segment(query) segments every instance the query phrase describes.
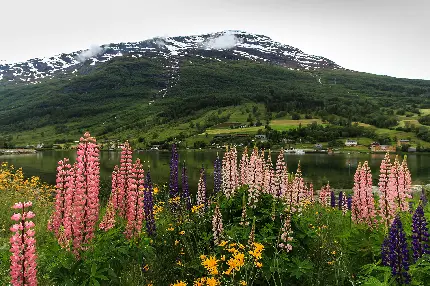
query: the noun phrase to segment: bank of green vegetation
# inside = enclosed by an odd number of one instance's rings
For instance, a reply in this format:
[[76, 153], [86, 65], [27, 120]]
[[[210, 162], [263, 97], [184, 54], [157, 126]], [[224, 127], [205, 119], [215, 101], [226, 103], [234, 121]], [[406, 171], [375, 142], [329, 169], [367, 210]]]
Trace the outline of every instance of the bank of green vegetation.
[[[179, 80], [163, 98], [159, 90], [168, 86], [168, 76], [163, 67], [165, 59], [141, 59], [121, 57], [100, 65], [87, 74], [54, 79], [35, 85], [0, 85], [0, 147], [22, 146], [44, 142], [46, 146], [56, 143], [71, 142], [84, 131], [91, 129], [101, 142], [130, 139], [137, 148], [144, 148], [177, 140], [187, 142], [187, 147], [199, 147], [212, 144], [215, 136], [223, 134], [225, 129], [238, 128], [232, 134], [249, 134], [266, 133], [271, 138], [278, 138], [273, 130], [279, 131], [282, 137], [301, 142], [324, 142], [336, 145], [337, 140], [344, 140], [350, 137], [363, 138], [394, 144], [396, 140], [410, 138], [415, 147], [430, 148], [430, 139], [427, 114], [430, 107], [430, 81], [402, 79], [343, 70], [295, 71], [272, 65], [247, 61], [216, 61], [207, 59], [187, 58], [180, 63]], [[321, 126], [311, 127], [289, 122], [279, 124], [279, 120], [300, 120], [314, 120]], [[354, 122], [366, 125], [359, 131]], [[277, 141], [271, 139], [270, 144], [277, 145]]]

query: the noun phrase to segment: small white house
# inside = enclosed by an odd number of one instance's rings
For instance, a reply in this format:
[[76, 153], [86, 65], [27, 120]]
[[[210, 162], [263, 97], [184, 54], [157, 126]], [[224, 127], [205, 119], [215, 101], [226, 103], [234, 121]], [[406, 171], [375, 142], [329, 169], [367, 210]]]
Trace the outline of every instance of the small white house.
[[353, 140], [349, 140], [349, 139], [345, 141], [345, 146], [351, 147], [352, 146], [357, 146], [357, 141]]

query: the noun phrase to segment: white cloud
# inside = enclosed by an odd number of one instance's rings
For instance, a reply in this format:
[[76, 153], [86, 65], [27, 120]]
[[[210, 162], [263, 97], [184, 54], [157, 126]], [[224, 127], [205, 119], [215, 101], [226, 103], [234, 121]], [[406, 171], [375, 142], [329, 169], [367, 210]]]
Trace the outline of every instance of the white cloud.
[[230, 49], [234, 47], [242, 41], [236, 37], [233, 33], [229, 32], [225, 32], [224, 34], [219, 36], [215, 38], [210, 39], [206, 42], [204, 43], [203, 47], [206, 49]]
[[154, 41], [155, 39], [155, 43], [159, 49], [160, 48], [161, 48], [165, 46], [165, 38], [155, 38]]
[[106, 48], [107, 47], [103, 48], [102, 47], [95, 45], [93, 45], [87, 50], [80, 53], [76, 58], [79, 62], [83, 63], [84, 62], [88, 59], [102, 54], [105, 52]]

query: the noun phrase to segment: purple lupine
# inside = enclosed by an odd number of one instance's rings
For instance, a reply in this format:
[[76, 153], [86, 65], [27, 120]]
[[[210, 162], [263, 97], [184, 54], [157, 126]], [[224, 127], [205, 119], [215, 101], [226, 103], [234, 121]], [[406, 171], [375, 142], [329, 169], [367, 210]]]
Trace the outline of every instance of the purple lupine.
[[352, 199], [351, 195], [348, 195], [347, 200], [347, 207], [349, 211], [351, 211], [352, 203]]
[[344, 198], [343, 193], [341, 190], [339, 193], [338, 201], [339, 199], [338, 204], [338, 209], [341, 210], [343, 209], [342, 204], [343, 206], [343, 196]]
[[149, 167], [146, 176], [145, 184], [144, 203], [144, 211], [145, 215], [146, 225], [147, 232], [149, 236], [152, 236], [156, 234], [156, 228], [154, 215], [153, 210], [154, 206], [153, 195], [153, 188], [150, 174], [150, 170]]
[[179, 196], [178, 176], [178, 168], [179, 158], [175, 143], [172, 146], [171, 160], [170, 163], [170, 171], [169, 192], [169, 196], [172, 200], [173, 199]]
[[182, 171], [182, 199], [185, 206], [185, 207], [188, 211], [191, 210], [191, 199], [190, 195], [188, 182], [187, 169], [184, 160]]
[[222, 166], [221, 161], [219, 158], [218, 154], [217, 153], [217, 157], [214, 162], [214, 195], [221, 191], [222, 181]]
[[425, 191], [424, 190], [423, 188], [421, 194], [420, 198], [421, 204], [424, 206], [426, 206], [427, 202], [428, 202]]
[[424, 211], [422, 205], [419, 205], [413, 215], [412, 220], [412, 241], [413, 257], [415, 261], [422, 257], [423, 254], [429, 254], [430, 252], [429, 246], [428, 244], [429, 240], [429, 236], [426, 219], [424, 215]]
[[334, 191], [331, 191], [331, 195], [330, 199], [331, 207], [334, 208], [335, 208], [336, 204], [336, 199]]
[[399, 216], [397, 215], [392, 224], [390, 229], [389, 236], [389, 265], [392, 270], [392, 276], [396, 278], [397, 281], [400, 285], [409, 284], [411, 277], [408, 272], [409, 268], [409, 252], [406, 239], [405, 233], [403, 229], [402, 223]]
[[388, 236], [384, 239], [384, 240], [381, 246], [381, 253], [382, 261], [382, 265], [386, 266], [390, 266], [389, 258], [390, 248], [390, 243]]

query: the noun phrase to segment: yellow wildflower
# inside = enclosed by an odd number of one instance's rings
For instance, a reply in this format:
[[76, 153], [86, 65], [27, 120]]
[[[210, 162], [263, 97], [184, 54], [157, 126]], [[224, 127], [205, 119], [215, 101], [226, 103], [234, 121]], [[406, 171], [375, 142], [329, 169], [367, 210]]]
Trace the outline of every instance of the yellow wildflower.
[[216, 278], [212, 277], [208, 277], [206, 280], [206, 285], [209, 286], [215, 286], [220, 285], [218, 280]]
[[204, 278], [198, 278], [198, 279], [194, 281], [193, 285], [196, 286], [205, 286], [206, 278], [202, 277]]
[[334, 264], [334, 261], [331, 261], [327, 262], [327, 264], [332, 265]]
[[182, 281], [177, 281], [173, 284], [170, 285], [172, 286], [187, 286], [186, 282]]
[[334, 255], [336, 254], [336, 251], [332, 251], [331, 254]]
[[170, 227], [166, 230], [170, 231], [174, 231], [174, 228], [172, 227]]
[[263, 265], [261, 262], [257, 261], [256, 260], [255, 265], [257, 268], [261, 268]]
[[254, 249], [250, 251], [249, 250], [249, 254], [253, 256], [257, 260], [262, 258], [262, 252], [264, 249], [264, 245], [260, 244], [262, 243], [255, 242], [253, 243]]
[[179, 260], [178, 260], [176, 264], [180, 266], [184, 266], [182, 262]]
[[248, 284], [243, 280], [242, 279], [239, 283], [239, 285], [245, 286]]
[[217, 265], [218, 261], [215, 256], [210, 256], [210, 257], [205, 259], [201, 264], [204, 266], [211, 275], [217, 275], [218, 273]]
[[179, 241], [177, 240], [175, 240], [175, 245], [178, 245], [179, 243]]
[[203, 254], [201, 255], [200, 256], [201, 261], [202, 260], [206, 259], [207, 256]]
[[185, 231], [180, 231], [179, 233], [180, 235], [184, 235], [185, 233]]
[[219, 245], [220, 247], [224, 247], [228, 242], [224, 240], [223, 239]]

